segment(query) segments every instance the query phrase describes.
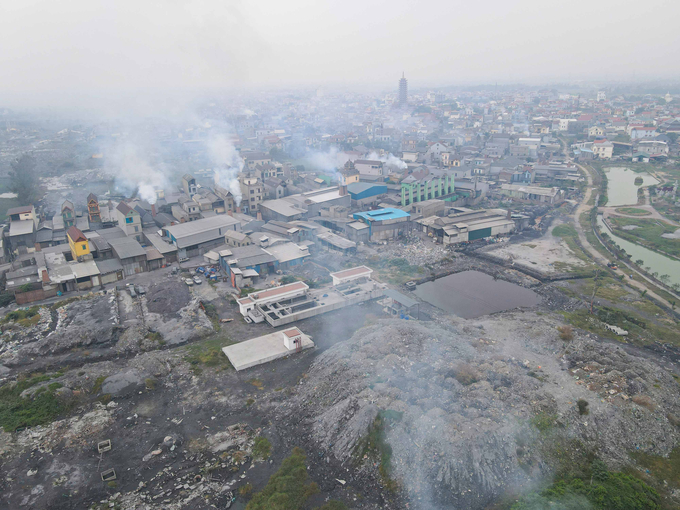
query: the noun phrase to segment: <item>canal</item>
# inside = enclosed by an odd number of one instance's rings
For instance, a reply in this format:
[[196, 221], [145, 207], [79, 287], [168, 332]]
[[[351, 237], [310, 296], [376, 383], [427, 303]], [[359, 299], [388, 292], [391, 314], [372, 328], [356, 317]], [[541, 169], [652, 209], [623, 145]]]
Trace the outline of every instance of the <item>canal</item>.
[[612, 232], [604, 222], [601, 213], [597, 218], [598, 226], [601, 232], [605, 232], [610, 236], [612, 240], [632, 256], [631, 260], [634, 261], [640, 259], [644, 261], [643, 267], [650, 267], [650, 273], [656, 272], [660, 275], [669, 274], [671, 284], [676, 283], [680, 284], [680, 261], [674, 260], [642, 246], [631, 242], [616, 235]]
[[414, 292], [418, 297], [434, 306], [463, 318], [473, 318], [492, 313], [523, 307], [531, 307], [541, 303], [541, 297], [533, 291], [515, 284], [496, 279], [484, 273], [477, 271], [463, 271], [419, 285]]

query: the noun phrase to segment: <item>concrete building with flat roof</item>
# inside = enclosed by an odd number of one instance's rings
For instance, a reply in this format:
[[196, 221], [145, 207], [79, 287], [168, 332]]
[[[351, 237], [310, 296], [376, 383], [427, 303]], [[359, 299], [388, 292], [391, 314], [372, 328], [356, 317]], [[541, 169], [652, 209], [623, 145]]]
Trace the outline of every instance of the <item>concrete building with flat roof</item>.
[[262, 364], [314, 347], [313, 339], [294, 327], [288, 329], [234, 344], [223, 348], [222, 350], [236, 370], [239, 371]]
[[361, 279], [368, 279], [371, 277], [373, 270], [365, 265], [352, 268], [332, 273], [330, 275], [335, 286]]

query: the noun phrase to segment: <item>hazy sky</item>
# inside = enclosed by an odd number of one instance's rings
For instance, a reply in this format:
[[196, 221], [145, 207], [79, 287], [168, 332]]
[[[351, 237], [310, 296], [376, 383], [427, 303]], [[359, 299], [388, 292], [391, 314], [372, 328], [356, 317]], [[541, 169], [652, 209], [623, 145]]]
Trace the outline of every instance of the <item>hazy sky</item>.
[[656, 0], [641, 2], [578, 0], [565, 2], [494, 0], [459, 1], [401, 0], [386, 1], [254, 0], [244, 2], [225, 0], [0, 0], [0, 106], [11, 97], [31, 98], [37, 102], [60, 96], [74, 100], [83, 95], [101, 96], [139, 90], [298, 85], [392, 85], [405, 70], [412, 87], [485, 82], [547, 82], [556, 80], [678, 77], [680, 1]]

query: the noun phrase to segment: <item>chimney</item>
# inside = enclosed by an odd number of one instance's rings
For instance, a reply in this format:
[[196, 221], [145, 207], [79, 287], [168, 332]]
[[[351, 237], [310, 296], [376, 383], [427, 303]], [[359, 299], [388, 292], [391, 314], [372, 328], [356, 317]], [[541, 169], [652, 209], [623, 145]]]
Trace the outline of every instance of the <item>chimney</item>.
[[257, 220], [262, 221], [262, 213], [258, 211], [256, 216]]
[[155, 204], [151, 204], [151, 208], [152, 216], [155, 217], [156, 217], [156, 211]]
[[43, 284], [44, 283], [49, 283], [50, 279], [49, 278], [48, 273], [46, 269], [43, 269], [42, 271], [42, 275], [41, 275]]
[[347, 194], [347, 186], [345, 185], [340, 185], [339, 188], [339, 195], [342, 196], [346, 196]]
[[507, 219], [510, 220], [512, 219], [511, 211], [509, 209], [507, 212]]
[[236, 206], [236, 213], [240, 213], [242, 212], [240, 207], [238, 206]]
[[227, 212], [228, 215], [232, 217], [233, 217], [233, 211], [232, 209], [228, 209]]

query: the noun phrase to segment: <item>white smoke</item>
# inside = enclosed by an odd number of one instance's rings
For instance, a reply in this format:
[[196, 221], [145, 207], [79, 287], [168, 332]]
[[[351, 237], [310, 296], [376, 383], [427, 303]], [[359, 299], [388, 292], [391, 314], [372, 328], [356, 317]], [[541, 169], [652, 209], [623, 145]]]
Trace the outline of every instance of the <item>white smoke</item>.
[[385, 156], [380, 156], [375, 152], [371, 152], [367, 158], [369, 160], [374, 160], [383, 162], [385, 167], [391, 167], [395, 168], [399, 170], [407, 170], [407, 164], [403, 161], [390, 153]]
[[208, 154], [214, 166], [215, 178], [215, 183], [221, 187], [231, 192], [234, 197], [237, 206], [241, 204], [242, 194], [240, 184], [238, 178], [238, 174], [242, 171], [244, 164], [243, 160], [228, 137], [224, 135], [216, 135], [209, 138], [207, 142]]
[[309, 152], [306, 157], [310, 161], [310, 165], [315, 170], [319, 170], [335, 178], [339, 168], [342, 168], [349, 159], [349, 155], [332, 146], [328, 152], [314, 151]]
[[155, 188], [163, 189], [169, 185], [163, 165], [153, 166], [143, 154], [148, 154], [148, 152], [131, 143], [125, 143], [114, 149], [110, 157], [110, 170], [115, 176], [115, 184], [131, 194], [136, 190], [139, 197], [151, 204], [155, 204], [157, 200]]

